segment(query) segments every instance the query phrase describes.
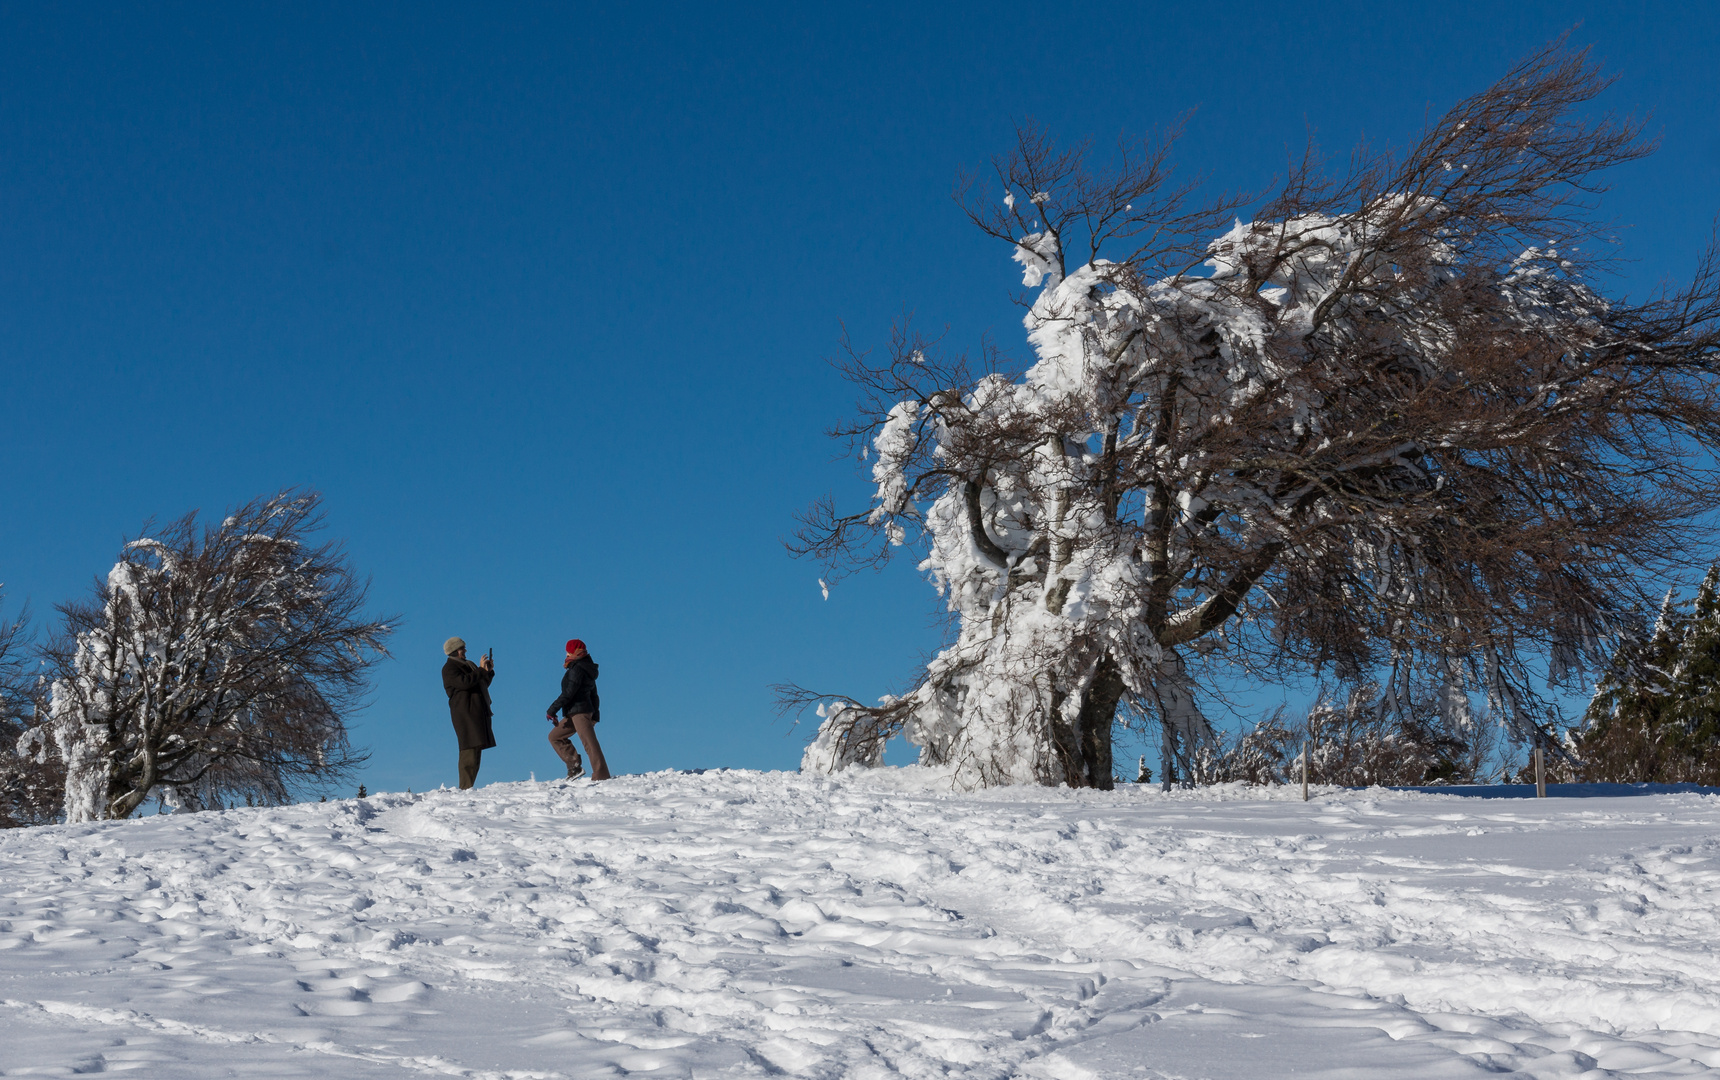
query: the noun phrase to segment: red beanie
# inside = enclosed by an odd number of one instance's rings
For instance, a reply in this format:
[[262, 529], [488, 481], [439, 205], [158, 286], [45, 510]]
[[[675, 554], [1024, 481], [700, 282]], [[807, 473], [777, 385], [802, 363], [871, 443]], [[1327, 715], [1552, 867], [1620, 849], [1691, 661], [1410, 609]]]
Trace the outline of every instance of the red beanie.
[[585, 649], [585, 645], [581, 639], [571, 639], [566, 644], [566, 651], [569, 656]]

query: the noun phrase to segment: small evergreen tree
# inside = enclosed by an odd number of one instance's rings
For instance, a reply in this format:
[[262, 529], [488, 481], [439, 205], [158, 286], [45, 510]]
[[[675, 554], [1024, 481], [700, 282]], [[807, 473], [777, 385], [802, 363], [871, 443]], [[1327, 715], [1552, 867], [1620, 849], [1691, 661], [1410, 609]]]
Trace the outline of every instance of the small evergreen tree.
[[1665, 719], [1672, 727], [1669, 735], [1682, 750], [1695, 754], [1711, 753], [1720, 741], [1720, 563], [1711, 566], [1698, 591], [1691, 617], [1687, 622], [1675, 670], [1674, 693]]
[[1587, 781], [1720, 783], [1720, 565], [1711, 566], [1692, 603], [1676, 601], [1669, 591], [1651, 635], [1622, 645], [1588, 706], [1584, 728], [1574, 736], [1579, 778]]

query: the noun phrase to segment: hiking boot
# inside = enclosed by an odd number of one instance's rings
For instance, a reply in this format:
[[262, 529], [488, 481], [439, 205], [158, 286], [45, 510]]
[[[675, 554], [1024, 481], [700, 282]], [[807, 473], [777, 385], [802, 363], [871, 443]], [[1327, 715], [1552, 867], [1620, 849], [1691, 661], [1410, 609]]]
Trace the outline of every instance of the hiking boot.
[[567, 778], [571, 780], [583, 777], [585, 770], [582, 762], [578, 762], [567, 765]]

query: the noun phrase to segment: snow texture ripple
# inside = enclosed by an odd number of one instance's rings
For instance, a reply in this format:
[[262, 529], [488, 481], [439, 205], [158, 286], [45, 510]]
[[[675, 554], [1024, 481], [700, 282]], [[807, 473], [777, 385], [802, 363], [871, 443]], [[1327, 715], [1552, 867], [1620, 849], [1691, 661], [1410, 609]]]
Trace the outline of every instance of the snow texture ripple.
[[1168, 795], [1135, 786], [1112, 792], [1017, 788], [951, 794], [949, 777], [924, 769], [876, 769], [826, 776], [731, 771], [552, 782], [0, 833], [0, 1076], [116, 1072], [165, 1077], [854, 1077], [1042, 1078], [1330, 1076], [1684, 1077], [1720, 1073], [1720, 800], [1699, 794], [1545, 801], [1463, 799], [1406, 792], [1326, 792], [1306, 805], [1293, 792], [1231, 787]]

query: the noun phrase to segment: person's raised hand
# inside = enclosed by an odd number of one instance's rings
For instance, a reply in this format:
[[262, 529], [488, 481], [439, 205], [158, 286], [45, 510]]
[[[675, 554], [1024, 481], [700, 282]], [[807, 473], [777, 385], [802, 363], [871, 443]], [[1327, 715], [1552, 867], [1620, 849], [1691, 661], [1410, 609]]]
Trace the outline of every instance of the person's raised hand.
[[486, 654], [481, 660], [480, 665], [484, 670], [494, 672], [493, 660], [492, 656]]

